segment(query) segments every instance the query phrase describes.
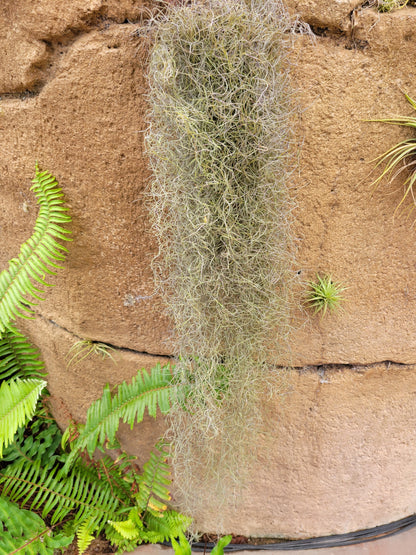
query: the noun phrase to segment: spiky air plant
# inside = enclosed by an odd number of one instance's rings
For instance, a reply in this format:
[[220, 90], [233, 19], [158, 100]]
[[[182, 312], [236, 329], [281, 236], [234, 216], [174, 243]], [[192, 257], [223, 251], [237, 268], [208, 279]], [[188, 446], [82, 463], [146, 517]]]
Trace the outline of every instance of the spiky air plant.
[[329, 312], [335, 312], [340, 309], [340, 305], [344, 299], [342, 295], [346, 288], [339, 283], [334, 281], [330, 275], [321, 276], [317, 273], [316, 280], [309, 281], [308, 286], [308, 290], [306, 296], [306, 305], [313, 310], [315, 314], [320, 314], [322, 318]]
[[[395, 210], [394, 215], [398, 212], [407, 198], [410, 196], [414, 203], [407, 209], [409, 213], [414, 209], [416, 202], [414, 187], [416, 182], [416, 137], [410, 137], [395, 145], [374, 160], [377, 162], [376, 167], [380, 166], [384, 166], [383, 170], [379, 177], [373, 181], [371, 185], [376, 189], [385, 178], [390, 183], [403, 174], [404, 178], [403, 184], [404, 192], [400, 201]], [[378, 119], [370, 121], [402, 126], [407, 127], [416, 128], [416, 117], [408, 116], [397, 116], [393, 118]], [[416, 110], [416, 103], [409, 95], [405, 94], [405, 96], [412, 108]]]

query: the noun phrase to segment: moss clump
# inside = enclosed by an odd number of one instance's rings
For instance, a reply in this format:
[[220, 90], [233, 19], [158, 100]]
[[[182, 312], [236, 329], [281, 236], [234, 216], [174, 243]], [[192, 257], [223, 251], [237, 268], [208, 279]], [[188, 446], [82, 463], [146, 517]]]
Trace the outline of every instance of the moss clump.
[[[171, 8], [157, 26], [149, 67], [151, 119], [147, 143], [154, 173], [152, 192], [154, 228], [159, 240], [161, 254], [153, 264], [175, 327], [174, 342], [180, 361], [176, 368], [178, 381], [185, 384], [190, 392], [186, 404], [172, 414], [172, 427], [175, 449], [173, 462], [186, 499], [195, 498], [195, 480], [212, 479], [217, 472], [223, 493], [225, 476], [239, 475], [246, 464], [254, 434], [259, 428], [259, 399], [276, 381], [277, 371], [272, 368], [286, 348], [288, 329], [291, 252], [290, 225], [290, 204], [287, 188], [290, 163], [291, 122], [291, 99], [286, 53], [290, 23], [279, 1], [246, 4], [241, 0], [195, 3], [182, 7]], [[217, 490], [211, 484], [207, 487], [217, 495]]]

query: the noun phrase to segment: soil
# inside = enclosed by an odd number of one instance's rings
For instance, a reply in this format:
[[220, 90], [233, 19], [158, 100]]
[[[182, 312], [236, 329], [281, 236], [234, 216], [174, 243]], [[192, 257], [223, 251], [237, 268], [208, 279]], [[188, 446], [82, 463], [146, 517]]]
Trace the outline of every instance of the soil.
[[[106, 540], [100, 539], [95, 539], [91, 544], [85, 553], [85, 555], [102, 555], [116, 552], [116, 549], [111, 547], [110, 543]], [[76, 543], [76, 539], [68, 548], [63, 551], [63, 555], [78, 555], [78, 551]]]

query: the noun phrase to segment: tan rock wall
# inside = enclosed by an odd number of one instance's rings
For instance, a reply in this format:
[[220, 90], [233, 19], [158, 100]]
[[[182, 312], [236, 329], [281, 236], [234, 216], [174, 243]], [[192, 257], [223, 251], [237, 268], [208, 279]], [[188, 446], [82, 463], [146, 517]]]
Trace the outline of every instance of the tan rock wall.
[[[414, 270], [416, 263], [412, 222], [392, 216], [401, 194], [400, 188], [382, 187], [371, 197], [371, 160], [396, 142], [411, 135], [410, 131], [363, 120], [412, 112], [401, 91], [415, 96], [416, 10], [411, 8], [382, 16], [351, 1], [326, 2], [290, 0], [289, 8], [311, 23], [319, 37], [295, 36], [292, 75], [300, 107], [297, 135], [301, 145], [299, 170], [291, 186], [297, 204], [294, 230], [298, 245], [297, 268], [305, 281], [318, 272], [328, 272], [348, 286], [344, 312], [321, 320], [300, 310], [295, 316], [291, 356], [295, 369], [287, 375], [290, 387], [284, 401], [268, 404], [266, 437], [259, 439], [259, 466], [236, 508], [229, 507], [221, 523], [208, 506], [197, 517], [201, 528], [256, 535], [300, 537], [345, 532], [391, 521], [416, 512], [415, 427], [416, 300]], [[146, 14], [144, 3], [133, 0], [50, 1], [5, 0], [0, 8], [0, 189], [0, 265], [4, 266], [31, 232], [37, 210], [29, 188], [36, 160], [58, 178], [71, 208], [73, 239], [65, 271], [58, 274], [36, 321], [22, 326], [41, 350], [50, 371], [49, 382], [55, 413], [62, 426], [70, 415], [79, 420], [107, 382], [116, 383], [131, 376], [139, 366], [149, 367], [170, 354], [171, 327], [154, 289], [150, 265], [157, 248], [151, 234], [144, 193], [150, 177], [143, 146], [146, 108], [146, 65], [135, 30]], [[65, 353], [78, 338], [89, 338], [116, 346], [119, 364], [88, 359], [82, 364], [66, 368]], [[147, 423], [143, 434], [122, 433], [126, 445], [143, 457], [164, 425]]]
[[[414, 280], [415, 254], [413, 246], [412, 216], [392, 218], [403, 192], [399, 182], [393, 187], [384, 185], [372, 195], [371, 182], [378, 174], [369, 175], [374, 166], [372, 160], [401, 140], [412, 135], [410, 130], [364, 121], [399, 114], [413, 114], [401, 91], [416, 96], [415, 71], [412, 61], [416, 52], [415, 9], [390, 14], [363, 13], [357, 23], [356, 38], [361, 47], [352, 48], [349, 37], [329, 36], [317, 38], [314, 45], [304, 36], [296, 43], [297, 63], [294, 72], [302, 107], [301, 124], [304, 140], [301, 150], [300, 174], [296, 181], [295, 192], [298, 207], [295, 216], [296, 235], [299, 241], [298, 265], [303, 275], [309, 277], [316, 272], [329, 272], [348, 287], [343, 313], [321, 321], [314, 318], [298, 330], [293, 342], [293, 363], [300, 366], [305, 364], [356, 363], [366, 364], [387, 360], [412, 364], [416, 359], [416, 336]], [[405, 207], [411, 207], [410, 198]]]
[[288, 375], [289, 392], [282, 401], [266, 403], [264, 409], [268, 424], [257, 445], [259, 462], [252, 471], [252, 483], [239, 495], [237, 505], [209, 511], [205, 506], [197, 516], [202, 529], [214, 529], [219, 523], [223, 532], [231, 531], [249, 535], [300, 538], [347, 532], [397, 520], [416, 511], [415, 484], [416, 479], [415, 458], [415, 440], [416, 406], [414, 401], [416, 380], [415, 366], [377, 364], [364, 368], [347, 368], [337, 366], [320, 371], [316, 368], [299, 372], [293, 371]]

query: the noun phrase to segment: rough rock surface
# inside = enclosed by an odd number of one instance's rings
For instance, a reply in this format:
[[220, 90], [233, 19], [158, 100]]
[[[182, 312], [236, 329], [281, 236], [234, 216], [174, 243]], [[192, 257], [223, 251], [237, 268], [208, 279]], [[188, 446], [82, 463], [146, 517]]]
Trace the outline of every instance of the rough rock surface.
[[[53, 413], [59, 425], [64, 429], [72, 419], [76, 422], [83, 421], [87, 410], [91, 403], [101, 396], [105, 383], [115, 386], [125, 380], [129, 381], [141, 368], [149, 370], [158, 363], [162, 365], [170, 363], [170, 357], [156, 357], [124, 349], [107, 350], [110, 356], [104, 356], [91, 354], [81, 360], [85, 353], [77, 355], [77, 350], [69, 351], [80, 339], [46, 318], [38, 317], [36, 324], [36, 332], [27, 329], [27, 336], [41, 347], [43, 358], [47, 363], [48, 374], [48, 388], [51, 394], [50, 402]], [[163, 434], [166, 428], [162, 414], [155, 419], [146, 415], [137, 430], [138, 433], [132, 434], [129, 426], [121, 423], [118, 437], [127, 451], [137, 456], [139, 465], [143, 465], [147, 461], [151, 450]], [[37, 337], [42, 337], [41, 345]]]
[[347, 32], [351, 27], [355, 12], [364, 4], [363, 0], [287, 0], [286, 5], [290, 13], [299, 17], [299, 19], [309, 24], [317, 30], [322, 31], [327, 30], [334, 31]]
[[[415, 425], [416, 303], [414, 271], [416, 264], [412, 218], [392, 217], [401, 195], [400, 185], [384, 186], [370, 195], [372, 160], [401, 139], [411, 136], [413, 131], [364, 120], [413, 113], [401, 90], [415, 97], [416, 8], [381, 15], [355, 1], [319, 2], [290, 0], [289, 7], [312, 25], [318, 37], [294, 36], [292, 76], [300, 106], [297, 136], [301, 148], [299, 170], [291, 187], [297, 204], [294, 228], [298, 244], [297, 267], [304, 282], [318, 273], [329, 273], [348, 287], [343, 312], [321, 320], [302, 310], [295, 314], [291, 364], [309, 369], [290, 372], [291, 389], [283, 403], [267, 406], [268, 437], [259, 439], [260, 464], [236, 508], [230, 508], [221, 524], [224, 530], [243, 534], [300, 537], [343, 532], [389, 522], [415, 512]], [[36, 321], [21, 325], [41, 350], [50, 372], [49, 385], [56, 417], [63, 426], [69, 418], [82, 419], [91, 401], [98, 397], [105, 382], [117, 383], [133, 375], [138, 366], [150, 367], [170, 354], [171, 327], [153, 285], [151, 263], [156, 250], [145, 205], [149, 173], [143, 146], [143, 133], [146, 127], [146, 63], [137, 30], [149, 4], [134, 0], [93, 0], [55, 1], [5, 0], [0, 7], [0, 152], [1, 195], [0, 200], [0, 266], [4, 266], [31, 232], [38, 211], [29, 189], [36, 161], [57, 176], [71, 209], [73, 241], [64, 271], [58, 274]], [[90, 359], [66, 369], [65, 354], [78, 338], [89, 338], [116, 346], [119, 363]], [[124, 444], [144, 458], [150, 445], [163, 429], [162, 421], [135, 435], [123, 429]], [[208, 509], [197, 516], [201, 529], [219, 529], [217, 516]]]
[[145, 0], [72, 0], [68, 3], [64, 0], [54, 0], [53, 6], [49, 0], [38, 0], [34, 3], [27, 0], [16, 2], [5, 0], [0, 7], [0, 46], [2, 53], [2, 62], [0, 68], [0, 93], [16, 93], [36, 90], [47, 80], [55, 58], [62, 54], [61, 50], [74, 40], [76, 36], [100, 25], [104, 26], [113, 23], [140, 21], [146, 16], [150, 3]]
[[320, 371], [316, 368], [299, 372], [293, 370], [288, 377], [288, 394], [280, 401], [265, 402], [264, 410], [268, 425], [257, 444], [258, 463], [252, 471], [252, 481], [239, 496], [236, 505], [208, 511], [206, 506], [197, 516], [201, 529], [214, 529], [220, 525], [222, 532], [230, 531], [262, 537], [279, 535], [290, 538], [302, 538], [348, 532], [394, 521], [414, 513], [416, 508], [413, 484], [416, 480], [415, 457], [415, 440], [416, 406], [414, 402], [416, 379], [415, 366], [381, 364], [364, 368], [335, 367]]
[[29, 236], [37, 211], [29, 186], [37, 159], [41, 168], [52, 171], [63, 188], [71, 210], [73, 240], [66, 270], [57, 279], [58, 286], [41, 306], [42, 314], [79, 335], [145, 352], [162, 354], [167, 352], [166, 339], [169, 335], [169, 328], [157, 298], [152, 298], [154, 291], [150, 264], [155, 252], [155, 246], [151, 236], [143, 191], [147, 183], [148, 173], [143, 154], [143, 139], [146, 89], [143, 64], [139, 52], [139, 40], [134, 34], [137, 26], [112, 24], [105, 28], [80, 35], [56, 62], [56, 74], [35, 96], [24, 95], [20, 98], [4, 98], [1, 103], [2, 113], [0, 120], [2, 157], [1, 170], [4, 181], [1, 203], [8, 217], [3, 218], [3, 236], [11, 239], [0, 246], [1, 260], [5, 262], [18, 251], [18, 244]]
[[[301, 315], [297, 322], [304, 322], [295, 334], [293, 342], [293, 364], [300, 366], [307, 364], [354, 363], [367, 364], [387, 360], [413, 364], [416, 360], [416, 334], [414, 281], [415, 253], [413, 246], [413, 215], [392, 217], [403, 193], [399, 182], [392, 186], [384, 184], [374, 193], [370, 185], [379, 172], [370, 173], [374, 167], [373, 160], [402, 139], [414, 136], [411, 130], [365, 120], [404, 114], [412, 115], [413, 110], [404, 98], [403, 91], [415, 96], [415, 70], [411, 61], [416, 52], [416, 9], [409, 9], [390, 14], [363, 13], [357, 22], [357, 32], [353, 37], [318, 37], [313, 44], [308, 37], [300, 37], [296, 44], [297, 61], [294, 73], [302, 110], [300, 117], [300, 134], [303, 138], [300, 157], [300, 168], [294, 191], [298, 205], [294, 215], [298, 249], [298, 263], [302, 278], [312, 279], [315, 273], [328, 273], [346, 286], [344, 310], [336, 315], [323, 319]], [[405, 208], [411, 208], [412, 202], [409, 198]]]

